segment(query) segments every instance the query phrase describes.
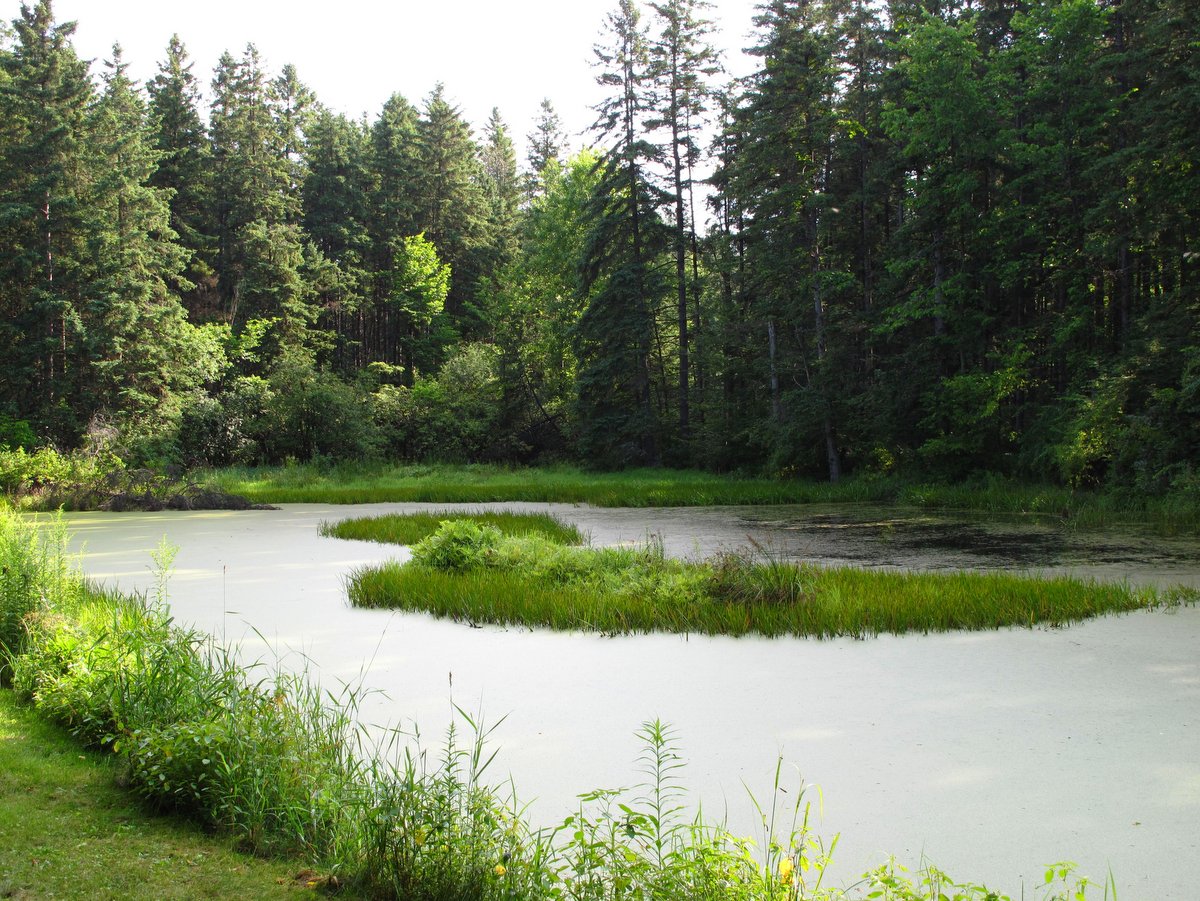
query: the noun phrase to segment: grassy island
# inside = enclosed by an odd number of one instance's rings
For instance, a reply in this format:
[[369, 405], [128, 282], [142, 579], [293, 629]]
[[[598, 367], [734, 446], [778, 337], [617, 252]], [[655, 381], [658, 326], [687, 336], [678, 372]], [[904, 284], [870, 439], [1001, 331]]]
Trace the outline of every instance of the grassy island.
[[1037, 578], [999, 573], [923, 573], [874, 571], [845, 567], [828, 568], [774, 559], [760, 549], [726, 553], [702, 562], [669, 559], [655, 543], [639, 548], [576, 548], [535, 535], [506, 535], [494, 526], [469, 519], [445, 521], [437, 532], [414, 545], [412, 561], [362, 568], [352, 575], [348, 592], [354, 605], [423, 611], [457, 620], [617, 633], [660, 631], [709, 634], [831, 637], [1063, 624], [1103, 614], [1195, 602], [1196, 592], [1181, 588], [1165, 591], [1069, 578]]

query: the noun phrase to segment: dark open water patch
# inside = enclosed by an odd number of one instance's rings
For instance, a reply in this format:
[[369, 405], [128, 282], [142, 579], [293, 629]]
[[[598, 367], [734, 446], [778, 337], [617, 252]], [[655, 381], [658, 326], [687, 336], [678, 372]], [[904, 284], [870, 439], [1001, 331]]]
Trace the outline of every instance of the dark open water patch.
[[931, 514], [922, 510], [905, 513], [867, 509], [842, 510], [801, 512], [778, 519], [744, 517], [747, 525], [769, 530], [772, 540], [765, 550], [790, 558], [849, 563], [867, 566], [931, 569], [1030, 569], [1099, 566], [1188, 566], [1200, 561], [1200, 543], [1193, 539], [1164, 538], [1136, 528], [1102, 532], [1078, 530], [1049, 518], [989, 517]]

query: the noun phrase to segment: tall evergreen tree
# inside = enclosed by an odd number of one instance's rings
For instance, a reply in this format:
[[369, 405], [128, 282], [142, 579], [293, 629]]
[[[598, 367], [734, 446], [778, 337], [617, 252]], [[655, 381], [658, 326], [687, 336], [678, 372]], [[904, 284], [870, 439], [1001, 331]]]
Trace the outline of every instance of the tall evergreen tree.
[[[269, 299], [247, 293], [246, 271], [262, 262], [250, 258], [251, 246], [263, 250], [270, 244], [258, 238], [276, 226], [295, 221], [299, 214], [299, 198], [285, 136], [278, 126], [275, 94], [256, 48], [249, 44], [240, 62], [227, 53], [221, 57], [213, 82], [213, 101], [210, 125], [214, 166], [214, 201], [218, 243], [217, 269], [218, 283], [226, 318], [236, 326], [251, 318], [272, 315]], [[251, 226], [255, 223], [256, 240], [246, 241]]]
[[5, 79], [0, 102], [0, 238], [4, 251], [0, 257], [0, 343], [6, 363], [3, 368], [4, 391], [17, 417], [30, 418], [55, 439], [71, 442], [80, 426], [70, 401], [81, 374], [76, 349], [81, 331], [79, 264], [81, 256], [80, 159], [85, 109], [93, 93], [86, 64], [79, 60], [71, 45], [74, 23], [56, 24], [50, 0], [42, 0], [32, 7], [23, 3], [14, 25], [16, 40], [11, 52], [0, 55]]
[[830, 361], [827, 316], [831, 290], [841, 277], [824, 254], [832, 205], [827, 193], [833, 137], [837, 126], [836, 102], [838, 73], [834, 58], [835, 32], [824, 10], [809, 0], [771, 0], [756, 19], [763, 40], [752, 52], [764, 59], [739, 112], [743, 140], [729, 188], [746, 220], [745, 234], [756, 318], [765, 328], [771, 416], [777, 429], [776, 458], [781, 464], [796, 465], [807, 446], [822, 446], [830, 481], [838, 481], [842, 469], [836, 424], [837, 380]]
[[151, 176], [150, 185], [168, 191], [171, 216], [171, 227], [190, 254], [186, 275], [194, 287], [183, 294], [192, 312], [203, 318], [211, 316], [218, 308], [215, 294], [214, 267], [215, 245], [211, 212], [211, 154], [206, 131], [199, 112], [200, 86], [192, 71], [193, 65], [180, 38], [176, 34], [169, 42], [165, 61], [160, 63], [158, 73], [148, 82], [149, 112], [153, 130], [153, 145], [159, 154], [157, 166]]
[[600, 178], [589, 204], [591, 229], [582, 267], [581, 285], [588, 302], [577, 328], [577, 350], [581, 365], [578, 383], [579, 442], [586, 459], [611, 465], [662, 462], [659, 417], [653, 400], [651, 367], [657, 309], [666, 286], [658, 259], [664, 248], [665, 228], [657, 213], [664, 196], [650, 181], [647, 167], [657, 156], [657, 148], [644, 137], [643, 121], [649, 105], [650, 75], [644, 27], [634, 1], [623, 0], [607, 20], [607, 44], [596, 48], [600, 84], [612, 89], [612, 94], [596, 109], [599, 115], [593, 130], [609, 145], [600, 162]]
[[451, 267], [451, 287], [446, 303], [446, 310], [455, 326], [463, 333], [478, 332], [482, 326], [476, 288], [484, 271], [489, 238], [486, 197], [483, 190], [479, 150], [461, 113], [447, 100], [443, 86], [439, 83], [428, 98], [418, 125], [419, 168], [416, 189], [418, 221], [421, 230], [437, 249], [441, 259]]
[[512, 261], [519, 249], [519, 219], [521, 195], [521, 186], [517, 170], [515, 150], [498, 109], [493, 109], [484, 130], [484, 141], [481, 151], [481, 166], [484, 192], [488, 207], [488, 230], [492, 250], [486, 263], [489, 273], [496, 273]]
[[337, 342], [335, 360], [342, 369], [349, 371], [368, 362], [358, 357], [363, 336], [361, 325], [369, 317], [373, 300], [372, 239], [368, 225], [371, 215], [370, 138], [365, 124], [321, 108], [309, 124], [306, 145], [306, 175], [302, 190], [304, 231], [325, 263], [315, 286], [324, 321], [333, 329]]
[[287, 212], [290, 221], [295, 221], [301, 213], [302, 202], [300, 196], [306, 172], [306, 158], [305, 149], [306, 133], [315, 113], [316, 99], [311, 90], [301, 82], [294, 66], [286, 63], [279, 76], [271, 82], [271, 93], [276, 127], [280, 139], [279, 151], [283, 157], [289, 172], [288, 203]]
[[175, 289], [188, 286], [182, 275], [188, 254], [171, 230], [167, 191], [150, 183], [159, 158], [142, 96], [130, 79], [118, 45], [103, 77], [104, 91], [88, 115], [87, 167], [94, 175], [83, 198], [87, 244], [84, 322], [86, 326], [87, 389], [75, 403], [90, 412], [101, 412], [126, 422], [126, 432], [151, 432], [170, 416], [176, 393], [203, 382], [211, 367], [197, 358], [186, 315]]
[[[691, 374], [689, 316], [693, 306], [699, 319], [699, 304], [690, 302], [698, 276], [698, 250], [696, 242], [693, 172], [701, 154], [698, 136], [704, 129], [709, 89], [707, 81], [719, 72], [718, 55], [708, 41], [713, 25], [702, 16], [710, 5], [704, 0], [667, 0], [650, 4], [661, 24], [661, 31], [651, 46], [650, 59], [651, 75], [655, 82], [657, 108], [647, 123], [648, 128], [665, 130], [667, 138], [668, 197], [673, 217], [675, 269], [676, 317], [678, 344], [678, 421], [681, 440], [688, 442], [691, 430], [690, 415]], [[691, 250], [691, 273], [686, 259]]]
[[528, 149], [526, 159], [528, 169], [525, 182], [526, 195], [530, 198], [538, 196], [544, 191], [543, 173], [552, 162], [559, 162], [566, 145], [566, 139], [562, 129], [561, 121], [551, 102], [547, 97], [541, 101], [539, 115], [533, 129], [527, 136]]

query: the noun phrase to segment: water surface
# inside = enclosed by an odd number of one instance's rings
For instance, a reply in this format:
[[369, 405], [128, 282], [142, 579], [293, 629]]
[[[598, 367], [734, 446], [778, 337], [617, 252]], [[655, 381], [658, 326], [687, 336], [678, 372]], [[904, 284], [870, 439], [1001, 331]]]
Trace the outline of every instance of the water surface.
[[[163, 536], [181, 547], [170, 593], [175, 616], [261, 654], [264, 639], [286, 667], [313, 666], [327, 683], [353, 679], [374, 690], [363, 715], [375, 723], [417, 724], [434, 741], [449, 720], [451, 701], [499, 720], [497, 779], [510, 772], [538, 823], [561, 821], [581, 791], [635, 783], [636, 728], [656, 716], [678, 728], [690, 787], [712, 816], [726, 809], [736, 830], [754, 834], [747, 785], [766, 803], [777, 756], [783, 757], [793, 799], [798, 774], [821, 789], [820, 833], [842, 833], [836, 874], [844, 879], [895, 854], [909, 866], [925, 855], [950, 873], [1031, 898], [1045, 863], [1070, 858], [1096, 880], [1113, 868], [1123, 899], [1192, 899], [1200, 871], [1200, 609], [1110, 617], [1067, 628], [883, 637], [869, 640], [737, 639], [658, 635], [613, 638], [460, 625], [420, 615], [350, 609], [342, 583], [350, 568], [404, 553], [381, 545], [320, 538], [320, 520], [444, 506], [388, 504], [354, 508], [295, 504], [278, 511], [73, 515], [68, 518], [89, 574], [129, 589], [152, 585], [149, 554]], [[1200, 585], [1198, 544], [1137, 534], [1091, 535], [1038, 526], [828, 508], [747, 508], [632, 510], [524, 504], [487, 506], [550, 510], [578, 523], [600, 545], [660, 535], [669, 553], [695, 556], [756, 541], [784, 556], [885, 567], [997, 567]]]

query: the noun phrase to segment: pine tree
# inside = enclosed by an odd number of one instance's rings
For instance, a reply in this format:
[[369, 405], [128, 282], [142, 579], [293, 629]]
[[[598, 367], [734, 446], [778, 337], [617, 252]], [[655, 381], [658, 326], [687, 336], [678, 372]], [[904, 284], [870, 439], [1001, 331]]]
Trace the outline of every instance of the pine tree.
[[[678, 417], [680, 438], [687, 443], [691, 430], [690, 398], [691, 384], [689, 318], [692, 294], [698, 289], [698, 254], [694, 216], [693, 171], [701, 156], [697, 136], [704, 130], [709, 90], [707, 80], [719, 72], [717, 53], [707, 41], [712, 30], [711, 23], [701, 17], [709, 4], [701, 0], [667, 0], [650, 4], [661, 23], [661, 32], [651, 47], [650, 59], [651, 75], [655, 82], [657, 109], [647, 123], [649, 129], [663, 129], [667, 135], [668, 197], [674, 221], [676, 320], [678, 340]], [[691, 250], [691, 272], [689, 276], [687, 256]], [[699, 320], [698, 298], [694, 305]]]
[[159, 153], [158, 164], [151, 178], [151, 185], [169, 191], [172, 228], [191, 255], [186, 273], [194, 288], [185, 294], [191, 309], [202, 316], [215, 309], [213, 260], [215, 252], [211, 214], [211, 154], [206, 131], [199, 112], [200, 89], [185, 47], [176, 34], [169, 42], [166, 59], [160, 64], [158, 74], [146, 85], [150, 98], [149, 113], [154, 131], [154, 147]]
[[655, 315], [666, 288], [661, 267], [656, 264], [664, 248], [667, 233], [657, 212], [664, 199], [648, 178], [648, 166], [657, 156], [657, 148], [645, 139], [642, 126], [649, 101], [650, 78], [644, 29], [633, 0], [623, 0], [607, 20], [608, 45], [596, 47], [598, 65], [604, 68], [597, 80], [614, 91], [597, 109], [599, 115], [594, 130], [609, 146], [599, 165], [600, 177], [589, 204], [590, 232], [583, 260], [581, 286], [588, 301], [577, 327], [577, 351], [580, 361], [577, 414], [580, 425], [579, 446], [586, 459], [614, 466], [661, 462], [658, 412], [653, 401], [651, 366], [655, 339]]
[[557, 164], [565, 148], [566, 140], [559, 117], [549, 99], [545, 98], [541, 101], [539, 116], [532, 131], [527, 135], [528, 152], [526, 158], [528, 169], [525, 180], [525, 190], [527, 198], [531, 199], [544, 193], [544, 172], [552, 163]]
[[166, 190], [150, 184], [159, 159], [143, 98], [130, 79], [118, 45], [103, 77], [104, 91], [88, 114], [86, 164], [93, 177], [84, 196], [84, 224], [87, 232], [86, 305], [87, 390], [76, 400], [77, 409], [103, 413], [126, 423], [126, 431], [150, 434], [169, 416], [177, 392], [200, 384], [211, 367], [196, 358], [194, 341], [176, 290], [189, 287], [183, 275], [188, 252], [175, 241]]
[[50, 0], [43, 0], [32, 7], [22, 4], [20, 15], [13, 23], [17, 38], [10, 53], [0, 54], [5, 82], [0, 98], [0, 241], [0, 348], [4, 355], [4, 397], [18, 418], [29, 418], [55, 439], [71, 442], [81, 425], [70, 407], [81, 373], [77, 347], [81, 332], [79, 266], [83, 230], [79, 202], [80, 157], [85, 109], [93, 93], [86, 66], [70, 46], [75, 23], [55, 24]]

